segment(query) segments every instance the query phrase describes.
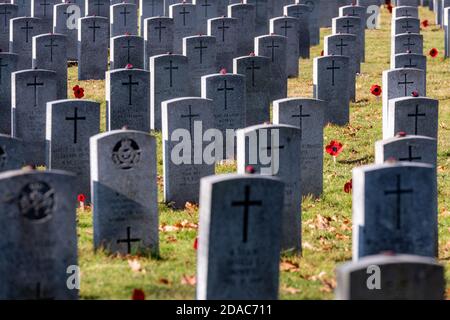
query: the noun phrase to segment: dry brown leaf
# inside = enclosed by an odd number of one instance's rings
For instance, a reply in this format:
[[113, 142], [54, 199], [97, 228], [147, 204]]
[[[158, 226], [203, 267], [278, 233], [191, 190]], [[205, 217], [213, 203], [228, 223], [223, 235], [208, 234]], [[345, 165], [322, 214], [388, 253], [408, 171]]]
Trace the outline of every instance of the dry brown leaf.
[[141, 273], [145, 273], [145, 269], [143, 269], [138, 259], [136, 258], [132, 258], [134, 259], [127, 259], [129, 266], [133, 272]]
[[196, 276], [191, 276], [183, 275], [181, 280], [181, 284], [185, 285], [194, 286], [196, 285]]
[[197, 204], [190, 202], [186, 202], [185, 205], [185, 210], [189, 212], [187, 213], [193, 214], [191, 213], [195, 213], [198, 209], [198, 204]]
[[167, 279], [163, 278], [160, 278], [158, 282], [165, 285], [169, 285], [170, 283], [171, 282]]
[[282, 287], [282, 291], [289, 294], [296, 294], [300, 292], [302, 290], [291, 287]]
[[288, 261], [282, 261], [280, 264], [280, 270], [283, 272], [299, 272], [300, 270], [299, 265], [295, 263]]

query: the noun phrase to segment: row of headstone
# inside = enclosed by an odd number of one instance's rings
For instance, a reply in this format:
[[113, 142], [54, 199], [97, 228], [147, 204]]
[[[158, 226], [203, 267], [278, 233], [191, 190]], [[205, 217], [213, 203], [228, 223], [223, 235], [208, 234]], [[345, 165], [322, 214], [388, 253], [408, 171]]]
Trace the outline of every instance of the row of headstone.
[[435, 259], [438, 253], [437, 192], [436, 168], [437, 164], [438, 101], [426, 97], [426, 59], [423, 55], [423, 41], [420, 31], [417, 11], [418, 1], [396, 1], [392, 21], [392, 35], [391, 70], [383, 71], [383, 139], [375, 143], [375, 164], [353, 169], [353, 261], [337, 267], [337, 281], [336, 298], [348, 300], [409, 299], [444, 299], [445, 285], [443, 268]]

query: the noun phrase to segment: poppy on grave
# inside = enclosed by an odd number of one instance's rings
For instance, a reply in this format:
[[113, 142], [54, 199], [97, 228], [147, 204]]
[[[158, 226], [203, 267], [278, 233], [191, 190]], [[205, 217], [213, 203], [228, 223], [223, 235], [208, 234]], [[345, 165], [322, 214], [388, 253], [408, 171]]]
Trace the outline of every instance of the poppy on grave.
[[194, 241], [193, 247], [195, 251], [196, 250], [198, 249], [198, 237], [196, 237]]
[[250, 165], [248, 165], [247, 167], [246, 165], [245, 172], [248, 174], [254, 174], [256, 172], [254, 167]]
[[392, 4], [389, 3], [387, 6], [388, 11], [392, 14], [393, 8]]
[[432, 48], [429, 52], [429, 55], [433, 58], [437, 57], [439, 53], [437, 49], [436, 48]]
[[422, 23], [421, 23], [424, 28], [427, 28], [429, 25], [429, 21], [427, 20], [423, 20]]
[[349, 181], [345, 183], [344, 188], [344, 192], [347, 193], [351, 193], [353, 185], [352, 184], [352, 179], [350, 180]]
[[417, 91], [413, 91], [412, 94], [413, 97], [419, 97], [419, 92]]
[[79, 194], [77, 197], [77, 201], [80, 202], [85, 202], [86, 198], [87, 197], [83, 194]]
[[72, 88], [74, 93], [74, 96], [79, 99], [83, 98], [84, 96], [84, 89], [81, 87], [77, 85]]
[[373, 95], [377, 96], [377, 97], [381, 95], [382, 91], [381, 87], [378, 85], [372, 85], [370, 91]]
[[132, 300], [145, 300], [145, 294], [143, 290], [139, 289], [133, 289], [132, 298]]
[[332, 140], [326, 147], [326, 152], [331, 155], [331, 156], [336, 157], [342, 152], [343, 148], [343, 144], [335, 140]]

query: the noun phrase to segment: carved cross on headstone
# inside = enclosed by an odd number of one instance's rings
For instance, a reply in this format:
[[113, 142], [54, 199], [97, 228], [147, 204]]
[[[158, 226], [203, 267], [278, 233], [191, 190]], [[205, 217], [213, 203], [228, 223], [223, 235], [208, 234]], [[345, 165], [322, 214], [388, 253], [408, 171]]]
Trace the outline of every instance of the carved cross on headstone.
[[45, 46], [43, 47], [50, 48], [50, 61], [53, 62], [53, 49], [54, 47], [58, 47], [59, 45], [54, 44], [54, 39], [52, 38], [50, 38], [50, 44], [44, 45]]
[[399, 158], [399, 161], [405, 161], [412, 162], [418, 160], [418, 161], [422, 160], [422, 157], [414, 157], [413, 154], [412, 150], [413, 146], [408, 146], [408, 157], [406, 158]]
[[415, 113], [406, 115], [410, 118], [413, 117], [415, 122], [415, 126], [414, 133], [416, 136], [418, 133], [418, 126], [419, 118], [422, 117], [426, 117], [426, 113], [419, 113], [419, 105], [417, 104], [415, 108]]
[[26, 43], [30, 42], [29, 41], [29, 30], [31, 30], [35, 28], [30, 26], [29, 25], [29, 21], [26, 21], [26, 26], [24, 27], [22, 27], [19, 29], [26, 30]]
[[72, 117], [66, 117], [65, 120], [70, 121], [74, 121], [73, 136], [73, 143], [76, 144], [77, 144], [78, 126], [78, 120], [86, 120], [86, 117], [79, 117], [78, 114], [78, 109], [76, 106], [74, 109], [74, 116]]
[[408, 94], [407, 88], [408, 84], [414, 84], [414, 81], [407, 81], [407, 74], [404, 74], [404, 81], [402, 82], [398, 82], [398, 85], [404, 85], [404, 96], [407, 96]]
[[203, 64], [203, 49], [207, 49], [208, 48], [207, 46], [203, 46], [203, 40], [199, 40], [199, 46], [195, 46], [194, 49], [199, 50], [199, 59], [200, 59], [199, 63], [202, 64]]
[[335, 70], [339, 70], [340, 68], [335, 65], [335, 60], [332, 60], [332, 66], [328, 67], [327, 66], [327, 70], [331, 70], [332, 72], [332, 86], [336, 85], [335, 84]]
[[250, 200], [251, 189], [250, 186], [245, 186], [244, 200], [238, 201], [233, 201], [231, 205], [233, 206], [231, 207], [243, 207], [244, 212], [243, 223], [243, 238], [241, 242], [246, 243], [248, 239], [248, 229], [249, 213], [250, 209], [253, 205], [254, 207], [258, 206], [261, 207], [262, 205], [262, 201], [260, 200]]
[[396, 175], [396, 189], [394, 190], [390, 190], [384, 191], [385, 196], [395, 195], [396, 197], [396, 214], [395, 218], [396, 224], [396, 229], [399, 230], [401, 229], [401, 215], [402, 195], [406, 194], [410, 194], [414, 192], [414, 190], [412, 189], [402, 189], [401, 182], [401, 177], [400, 175]]
[[127, 237], [124, 239], [119, 239], [117, 240], [117, 244], [124, 243], [128, 244], [127, 245], [127, 253], [130, 254], [131, 252], [131, 244], [134, 242], [138, 242], [142, 240], [139, 238], [131, 238], [131, 227], [127, 227]]
[[260, 67], [255, 66], [255, 62], [256, 61], [252, 60], [252, 64], [251, 66], [246, 68], [246, 70], [251, 70], [252, 72], [252, 86], [255, 87], [255, 72], [256, 70], [260, 70], [262, 68]]
[[228, 106], [228, 99], [227, 92], [230, 91], [234, 91], [234, 88], [229, 88], [227, 85], [227, 81], [225, 78], [223, 88], [218, 88], [217, 91], [224, 91], [224, 109], [227, 110]]
[[96, 42], [96, 29], [101, 29], [99, 28], [101, 27], [96, 25], [96, 20], [94, 20], [93, 23], [93, 25], [88, 27], [88, 28], [93, 30], [93, 39], [92, 37], [93, 42]]
[[173, 65], [173, 61], [171, 59], [169, 62], [169, 67], [166, 67], [163, 69], [168, 70], [169, 70], [169, 81], [170, 87], [173, 87], [173, 70], [177, 70], [179, 69], [178, 67], [174, 67]]
[[37, 76], [34, 76], [34, 82], [32, 83], [27, 83], [27, 87], [28, 87], [32, 86], [34, 89], [34, 105], [36, 108], [37, 104], [37, 87], [40, 86], [44, 86], [44, 83], [42, 82], [37, 82]]
[[159, 26], [156, 26], [155, 29], [156, 30], [159, 32], [159, 42], [163, 41], [162, 40], [162, 29], [166, 29], [167, 28], [166, 26], [162, 26], [162, 21], [159, 21]]
[[128, 106], [129, 105], [132, 105], [132, 87], [135, 86], [139, 86], [139, 82], [133, 82], [132, 79], [132, 74], [128, 75], [128, 82], [122, 82], [122, 85], [127, 86], [128, 86], [129, 102]]

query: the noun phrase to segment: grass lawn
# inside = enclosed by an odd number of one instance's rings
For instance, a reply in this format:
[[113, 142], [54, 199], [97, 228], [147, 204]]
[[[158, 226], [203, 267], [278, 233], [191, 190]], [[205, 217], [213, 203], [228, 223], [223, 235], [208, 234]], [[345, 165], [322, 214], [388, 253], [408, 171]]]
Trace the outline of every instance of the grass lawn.
[[[280, 299], [332, 299], [335, 282], [334, 270], [337, 264], [351, 259], [351, 224], [352, 209], [351, 196], [343, 191], [344, 184], [351, 178], [352, 168], [374, 162], [374, 143], [382, 138], [382, 101], [369, 93], [372, 84], [382, 84], [382, 71], [389, 69], [390, 41], [390, 13], [382, 7], [381, 30], [367, 30], [366, 37], [366, 62], [362, 66], [362, 73], [357, 79], [357, 101], [351, 105], [351, 124], [346, 127], [327, 126], [324, 135], [325, 144], [334, 139], [341, 141], [345, 147], [336, 164], [326, 154], [324, 165], [324, 195], [319, 201], [307, 198], [303, 202], [303, 257], [283, 257], [280, 266], [281, 270]], [[102, 252], [93, 252], [92, 213], [88, 210], [78, 210], [79, 262], [81, 269], [81, 299], [130, 299], [132, 290], [138, 288], [144, 290], [147, 299], [195, 299], [196, 252], [193, 247], [197, 233], [198, 209], [192, 205], [181, 211], [174, 211], [162, 202], [162, 176], [159, 180], [160, 240], [160, 258], [154, 258], [109, 256]], [[425, 54], [432, 48], [437, 48], [441, 54], [434, 59], [428, 56], [428, 97], [440, 100], [439, 128], [440, 132], [438, 156], [439, 210], [439, 261], [446, 265], [447, 284], [450, 289], [450, 60], [443, 60], [444, 32], [434, 25], [434, 14], [426, 9], [420, 8], [421, 19], [428, 19], [431, 25], [423, 31]], [[289, 97], [312, 97], [312, 58], [319, 56], [323, 46], [323, 36], [330, 34], [330, 29], [322, 29], [322, 45], [311, 48], [311, 60], [301, 60], [301, 74], [299, 78], [289, 80]], [[85, 89], [85, 98], [101, 102], [103, 119], [105, 110], [105, 100], [104, 81], [77, 81], [77, 67], [69, 67], [69, 92], [76, 83]], [[161, 135], [157, 133], [158, 145], [158, 174], [162, 175]], [[234, 172], [235, 167], [231, 165], [217, 168], [218, 173]], [[105, 122], [100, 127], [105, 130]]]

